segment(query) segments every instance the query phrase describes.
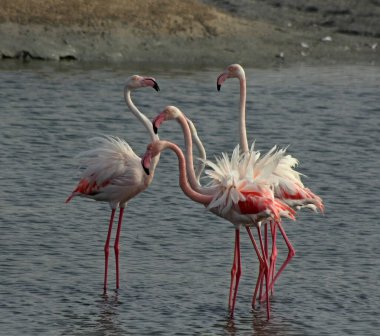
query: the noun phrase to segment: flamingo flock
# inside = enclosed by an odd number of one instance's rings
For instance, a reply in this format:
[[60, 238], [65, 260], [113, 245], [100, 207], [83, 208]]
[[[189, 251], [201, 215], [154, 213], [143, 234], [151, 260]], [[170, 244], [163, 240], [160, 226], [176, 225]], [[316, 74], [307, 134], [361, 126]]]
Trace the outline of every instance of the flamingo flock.
[[[240, 246], [240, 231], [243, 227], [247, 232], [259, 262], [258, 275], [252, 298], [252, 308], [257, 302], [266, 303], [267, 320], [270, 318], [270, 299], [275, 283], [294, 255], [295, 251], [285, 232], [282, 222], [284, 218], [296, 220], [297, 211], [303, 208], [323, 212], [324, 208], [322, 200], [302, 184], [301, 174], [294, 170], [299, 161], [286, 153], [286, 149], [275, 146], [267, 153], [263, 155], [252, 146], [248, 146], [246, 127], [246, 81], [244, 69], [239, 64], [231, 64], [217, 78], [217, 90], [228, 78], [238, 78], [240, 85], [239, 125], [240, 142], [231, 155], [223, 153], [213, 161], [207, 159], [205, 148], [199, 137], [195, 126], [177, 106], [167, 106], [151, 122], [134, 104], [131, 99], [131, 91], [141, 88], [151, 87], [159, 92], [159, 86], [154, 78], [135, 75], [128, 78], [124, 90], [125, 101], [129, 109], [144, 126], [148, 132], [149, 138], [145, 154], [140, 158], [125, 141], [119, 138], [107, 136], [94, 138], [98, 146], [78, 155], [82, 172], [79, 182], [67, 199], [66, 204], [76, 196], [89, 198], [109, 203], [111, 210], [107, 236], [104, 248], [105, 261], [104, 278], [104, 291], [107, 291], [108, 263], [112, 228], [116, 211], [119, 207], [119, 216], [114, 244], [116, 271], [116, 289], [120, 288], [119, 269], [120, 234], [124, 210], [128, 201], [145, 190], [151, 184], [162, 150], [172, 150], [178, 158], [179, 185], [185, 195], [195, 202], [202, 204], [208, 211], [230, 222], [234, 228], [234, 249], [228, 303], [229, 314], [233, 318], [240, 279], [242, 272]], [[185, 142], [185, 155], [177, 144], [160, 139], [157, 134], [160, 127], [169, 120], [177, 120], [182, 130]], [[277, 251], [277, 229], [279, 230], [288, 248], [288, 257], [276, 271]], [[194, 169], [193, 142], [197, 148], [199, 161]], [[202, 174], [205, 175], [206, 184], [200, 184]], [[252, 229], [258, 233], [256, 239]]]

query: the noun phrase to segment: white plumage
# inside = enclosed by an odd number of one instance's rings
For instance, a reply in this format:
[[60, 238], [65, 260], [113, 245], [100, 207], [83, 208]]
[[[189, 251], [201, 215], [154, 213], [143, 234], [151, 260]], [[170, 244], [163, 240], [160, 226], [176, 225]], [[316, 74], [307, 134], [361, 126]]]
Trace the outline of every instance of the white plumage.
[[127, 142], [117, 137], [106, 136], [90, 139], [98, 145], [95, 149], [82, 152], [78, 156], [80, 163], [80, 168], [83, 169], [80, 182], [70, 197], [78, 196], [91, 198], [98, 201], [105, 201], [110, 202], [111, 207], [116, 207], [120, 204], [124, 204], [130, 199], [147, 187], [145, 181], [148, 177], [142, 168], [141, 162], [141, 158], [137, 156]]
[[[120, 208], [114, 247], [115, 252], [116, 274], [116, 288], [119, 288], [119, 245], [122, 220], [125, 206], [129, 200], [147, 188], [152, 181], [154, 169], [159, 159], [157, 156], [152, 164], [152, 174], [148, 177], [142, 168], [141, 160], [133, 151], [127, 142], [116, 137], [103, 136], [92, 139], [97, 145], [94, 149], [83, 152], [77, 156], [80, 160], [82, 172], [81, 178], [77, 186], [67, 199], [66, 203], [76, 196], [85, 197], [100, 201], [108, 202], [111, 208], [111, 213], [106, 242], [104, 247], [105, 257], [104, 291], [107, 287], [108, 265], [109, 249], [115, 212], [117, 208]], [[131, 100], [131, 90], [147, 87], [151, 87], [159, 91], [158, 85], [154, 78], [134, 75], [128, 78], [124, 90], [124, 98], [130, 110], [143, 125], [150, 136], [151, 141], [159, 139], [154, 133], [152, 125], [149, 119], [138, 110]]]
[[[222, 156], [216, 158], [216, 163], [206, 160], [205, 163], [210, 169], [205, 170], [207, 177], [211, 180], [208, 185], [217, 189], [212, 202], [208, 205], [208, 209], [216, 208], [224, 215], [241, 203], [247, 201], [247, 197], [260, 208], [265, 208], [264, 204], [260, 204], [265, 200], [267, 205], [271, 205], [272, 215], [276, 215], [278, 211], [282, 211], [283, 206], [280, 206], [278, 210], [275, 209], [279, 204], [275, 202], [273, 190], [276, 185], [273, 176], [279, 164], [285, 156], [285, 149], [277, 150], [277, 147], [273, 147], [267, 154], [261, 157], [260, 152], [254, 150], [254, 143], [249, 152], [240, 154], [240, 150], [239, 145], [236, 146], [230, 158], [227, 153], [222, 153]], [[288, 217], [293, 218], [287, 211], [279, 214]]]

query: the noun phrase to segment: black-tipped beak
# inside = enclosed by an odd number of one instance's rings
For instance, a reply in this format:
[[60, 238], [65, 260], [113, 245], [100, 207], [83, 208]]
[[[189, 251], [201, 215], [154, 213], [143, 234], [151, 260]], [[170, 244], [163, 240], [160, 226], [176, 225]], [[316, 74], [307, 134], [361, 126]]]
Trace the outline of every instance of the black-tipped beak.
[[150, 175], [150, 171], [148, 167], [147, 169], [142, 163], [142, 166], [144, 170], [144, 172], [148, 175]]
[[153, 87], [157, 92], [161, 90], [160, 89], [156, 81], [153, 80], [154, 84]]
[[219, 84], [217, 84], [217, 91], [220, 91], [221, 87], [221, 85]]
[[158, 132], [158, 128], [156, 127], [154, 122], [152, 122], [154, 133], [157, 134]]

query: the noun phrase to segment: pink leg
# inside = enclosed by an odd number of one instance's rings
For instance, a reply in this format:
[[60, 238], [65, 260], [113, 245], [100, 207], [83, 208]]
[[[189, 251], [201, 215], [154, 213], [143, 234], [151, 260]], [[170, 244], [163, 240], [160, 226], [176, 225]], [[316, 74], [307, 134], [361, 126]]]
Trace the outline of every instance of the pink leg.
[[260, 287], [259, 294], [259, 301], [262, 302], [265, 300], [260, 299], [264, 296], [262, 295], [264, 280], [264, 274], [266, 273], [263, 273], [263, 275], [260, 280], [260, 284], [259, 289]]
[[116, 289], [119, 289], [119, 253], [120, 249], [119, 244], [121, 228], [122, 220], [124, 211], [124, 207], [121, 207], [120, 210], [118, 223], [117, 232], [114, 244], [115, 257], [116, 267]]
[[[260, 265], [259, 273], [256, 284], [252, 300], [252, 307], [255, 308], [256, 301], [259, 288], [261, 288], [263, 284], [263, 280], [265, 272], [265, 266], [262, 266]], [[262, 302], [264, 300], [261, 300], [261, 296], [259, 296], [260, 301]]]
[[[267, 223], [265, 223], [264, 230], [265, 237], [264, 240], [265, 251], [264, 257], [267, 261], [268, 259], [268, 227]], [[265, 301], [261, 298], [265, 297], [262, 295], [263, 287], [263, 281], [264, 277], [261, 277], [260, 284], [260, 292], [259, 297], [261, 302]]]
[[111, 214], [107, 236], [106, 241], [104, 248], [105, 258], [105, 263], [104, 282], [104, 291], [106, 291], [107, 287], [108, 266], [109, 250], [110, 241], [112, 229], [113, 222], [116, 209], [113, 208]]
[[[271, 222], [271, 226], [272, 242], [272, 251], [270, 259], [270, 275], [271, 283], [273, 282], [275, 271], [275, 266], [278, 254], [276, 244], [277, 232], [276, 230], [277, 226], [276, 222]], [[272, 285], [271, 290], [271, 291], [272, 296], [274, 292], [274, 288]]]
[[266, 265], [264, 260], [260, 253], [259, 249], [251, 231], [249, 227], [246, 227], [249, 236], [254, 247], [256, 253], [259, 260], [260, 265], [259, 269], [259, 273], [254, 292], [252, 300], [252, 307], [255, 308], [256, 299], [259, 286], [259, 285], [262, 281], [263, 275], [264, 277], [265, 269]]
[[267, 259], [265, 256], [265, 248], [264, 246], [260, 228], [259, 227], [257, 228], [260, 242], [260, 247], [261, 245], [262, 252], [266, 266], [265, 273], [266, 292], [267, 310], [267, 320], [271, 319], [270, 318], [270, 310], [269, 291], [269, 269]]
[[229, 306], [230, 312], [230, 316], [233, 317], [235, 306], [238, 288], [240, 278], [241, 274], [241, 268], [240, 245], [240, 233], [239, 229], [235, 229], [235, 243], [234, 260], [233, 265], [231, 271], [231, 275], [230, 298]]
[[[270, 222], [271, 231], [272, 239], [272, 250], [270, 258], [269, 274], [270, 284], [269, 289], [270, 287], [271, 295], [273, 295], [274, 291], [274, 286], [273, 288], [272, 284], [274, 277], [275, 269], [275, 265], [277, 257], [277, 253], [276, 240], [277, 235], [276, 228], [276, 223], [274, 222]], [[263, 302], [267, 299], [265, 295], [261, 295], [261, 290], [260, 292], [260, 301]], [[261, 283], [262, 287], [263, 283]], [[263, 280], [264, 279], [260, 280], [263, 281]]]
[[292, 245], [287, 236], [280, 222], [277, 223], [277, 224], [284, 239], [288, 248], [288, 254], [287, 258], [280, 268], [276, 275], [275, 276], [270, 286], [272, 288], [280, 275], [283, 271], [287, 265], [291, 260], [295, 254], [295, 250]]
[[230, 311], [232, 310], [233, 292], [233, 291], [235, 284], [236, 276], [235, 278], [237, 266], [236, 264], [237, 258], [237, 242], [235, 238], [234, 247], [234, 251], [233, 264], [231, 270], [231, 277], [229, 293], [229, 301], [228, 306]]
[[265, 223], [264, 231], [265, 233], [265, 256], [268, 260], [268, 223]]

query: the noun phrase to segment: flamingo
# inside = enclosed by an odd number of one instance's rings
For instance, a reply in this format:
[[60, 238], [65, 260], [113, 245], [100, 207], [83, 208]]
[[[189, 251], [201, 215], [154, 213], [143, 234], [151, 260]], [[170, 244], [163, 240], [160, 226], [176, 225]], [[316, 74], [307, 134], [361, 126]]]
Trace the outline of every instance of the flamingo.
[[[111, 210], [107, 236], [104, 248], [105, 260], [104, 283], [104, 292], [107, 288], [108, 263], [111, 233], [116, 209], [120, 209], [116, 236], [114, 246], [116, 269], [116, 289], [119, 289], [119, 256], [120, 246], [119, 246], [121, 227], [124, 210], [129, 200], [136, 196], [147, 188], [152, 181], [154, 175], [154, 171], [160, 156], [156, 156], [152, 162], [152, 172], [148, 177], [145, 173], [141, 165], [141, 159], [125, 141], [117, 137], [104, 136], [92, 139], [100, 144], [97, 148], [80, 153], [78, 157], [81, 159], [83, 170], [79, 183], [66, 200], [66, 203], [70, 202], [76, 196], [89, 198], [97, 201], [108, 202], [110, 206]], [[151, 77], [144, 77], [135, 75], [128, 78], [124, 90], [124, 97], [127, 105], [132, 112], [148, 131], [151, 142], [159, 139], [152, 129], [152, 125], [149, 119], [137, 109], [131, 99], [131, 91], [141, 88], [151, 87], [159, 92], [159, 87], [155, 79]]]
[[[167, 106], [164, 110], [155, 117], [152, 122], [154, 132], [157, 134], [159, 128], [163, 122], [170, 120], [177, 120], [182, 129], [184, 136], [186, 155], [185, 154], [187, 176], [190, 186], [195, 190], [207, 194], [211, 194], [214, 192], [213, 188], [208, 188], [200, 184], [200, 177], [204, 169], [206, 160], [206, 152], [202, 142], [197, 134], [196, 128], [190, 119], [185, 116], [183, 112], [174, 106]], [[198, 159], [197, 171], [195, 173], [193, 165], [193, 140], [196, 145], [200, 156]]]
[[[255, 168], [255, 164], [246, 165], [239, 154], [239, 146], [236, 147], [230, 161], [225, 153], [215, 164], [210, 161], [205, 161], [212, 170], [207, 172], [214, 182], [208, 187], [200, 186], [196, 178], [193, 166], [191, 133], [188, 124], [188, 120], [180, 110], [173, 106], [167, 106], [153, 121], [153, 129], [156, 131], [164, 121], [176, 119], [180, 123], [185, 137], [186, 155], [186, 165], [181, 165], [187, 172], [182, 177], [181, 183], [186, 182], [186, 187], [180, 186], [191, 199], [204, 205], [215, 214], [230, 221], [235, 227], [235, 238], [234, 259], [231, 271], [231, 281], [229, 295], [229, 307], [231, 316], [233, 316], [241, 270], [240, 253], [240, 229], [242, 225], [246, 228], [260, 263], [260, 267], [267, 277], [270, 274], [264, 250], [260, 228], [261, 222], [271, 218], [279, 220], [281, 215], [294, 219], [294, 211], [288, 206], [273, 198], [273, 194], [269, 186], [263, 183], [266, 177], [277, 165], [284, 151], [272, 152], [270, 156], [273, 161], [267, 160], [265, 165], [256, 162], [262, 171], [256, 171], [255, 179], [246, 178], [248, 172], [252, 173]], [[172, 144], [161, 142], [161, 144], [151, 144], [144, 156], [143, 165], [149, 169], [149, 159], [167, 147], [178, 152]], [[261, 255], [250, 229], [254, 225], [258, 231], [262, 253]], [[193, 198], [187, 194], [189, 187], [195, 193], [203, 196], [200, 198]], [[267, 295], [267, 317], [269, 320], [269, 299]], [[253, 160], [258, 159], [258, 155], [252, 155]], [[266, 285], [269, 286], [268, 278]]]
[[[321, 198], [313, 193], [307, 188], [303, 184], [300, 177], [300, 174], [293, 169], [298, 165], [298, 160], [289, 155], [282, 157], [271, 178], [275, 198], [279, 199], [286, 204], [297, 210], [304, 208], [309, 208], [317, 212], [317, 208], [323, 213], [324, 207]], [[295, 251], [284, 230], [281, 223], [270, 222], [272, 238], [272, 253], [270, 259], [270, 272], [272, 280], [270, 286], [272, 291], [274, 284], [278, 278], [295, 254]], [[232, 78], [238, 78], [240, 86], [239, 126], [240, 142], [243, 153], [249, 153], [248, 143], [247, 139], [245, 118], [246, 116], [246, 81], [245, 72], [242, 66], [238, 64], [230, 64], [217, 78], [217, 90], [220, 91], [221, 87], [225, 80]], [[276, 237], [276, 228], [278, 227], [282, 235], [288, 248], [288, 256], [278, 271], [275, 276], [275, 263], [277, 258]], [[254, 306], [255, 302], [258, 285], [263, 277], [260, 273], [255, 289], [252, 305]], [[267, 223], [265, 229], [265, 241], [267, 242]]]

